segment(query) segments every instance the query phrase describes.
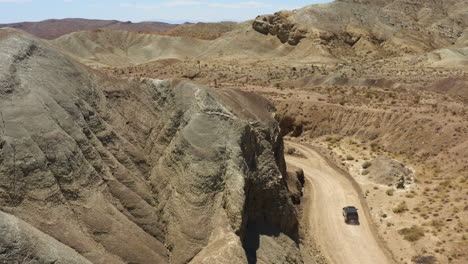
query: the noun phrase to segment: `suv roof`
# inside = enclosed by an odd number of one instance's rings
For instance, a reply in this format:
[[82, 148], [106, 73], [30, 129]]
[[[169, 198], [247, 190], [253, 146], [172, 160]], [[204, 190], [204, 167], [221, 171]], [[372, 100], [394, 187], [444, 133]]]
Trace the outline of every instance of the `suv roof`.
[[350, 206], [343, 208], [345, 211], [350, 212], [357, 212], [358, 209], [356, 207], [352, 206]]

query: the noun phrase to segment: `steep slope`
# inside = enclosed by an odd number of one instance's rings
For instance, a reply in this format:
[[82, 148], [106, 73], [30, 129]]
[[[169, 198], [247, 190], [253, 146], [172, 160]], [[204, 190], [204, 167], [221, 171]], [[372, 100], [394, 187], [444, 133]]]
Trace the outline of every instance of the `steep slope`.
[[[184, 81], [143, 79], [119, 80], [104, 76], [59, 53], [46, 43], [19, 31], [3, 28], [0, 32], [0, 127], [0, 202], [1, 218], [9, 220], [0, 226], [0, 247], [30, 253], [14, 255], [0, 253], [0, 262], [62, 260], [67, 263], [167, 263], [267, 263], [302, 262], [298, 247], [298, 219], [283, 178], [286, 174], [282, 139], [272, 113], [273, 107], [268, 101], [254, 94], [232, 90], [215, 91], [207, 87]], [[22, 237], [12, 244], [10, 238], [17, 233]]]
[[7, 214], [0, 211], [0, 244], [2, 247], [2, 251], [0, 259], [3, 263], [17, 263], [19, 260], [25, 262], [32, 259], [37, 263], [69, 263], [73, 264], [78, 263], [92, 264], [88, 260], [81, 256], [75, 251], [59, 242], [53, 238], [45, 234], [21, 220], [13, 216]]
[[38, 22], [25, 22], [6, 24], [0, 24], [0, 28], [8, 27], [23, 30], [41, 38], [48, 39], [55, 39], [61, 36], [74, 32], [86, 30], [91, 30], [99, 28], [106, 28], [116, 30], [139, 32], [162, 32], [176, 27], [177, 25], [170, 24], [159, 22], [140, 22], [142, 23], [123, 22], [115, 20], [94, 20], [74, 18], [69, 18], [67, 19], [51, 19]]

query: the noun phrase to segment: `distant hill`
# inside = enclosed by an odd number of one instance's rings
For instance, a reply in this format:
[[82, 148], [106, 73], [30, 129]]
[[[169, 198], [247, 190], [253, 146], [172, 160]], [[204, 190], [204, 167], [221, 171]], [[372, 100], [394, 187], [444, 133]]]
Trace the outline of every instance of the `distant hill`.
[[122, 66], [138, 64], [160, 59], [177, 59], [182, 60], [187, 57], [202, 59], [217, 58], [240, 59], [244, 60], [274, 58], [284, 61], [292, 60], [307, 63], [327, 63], [344, 62], [356, 64], [356, 62], [392, 59], [398, 64], [402, 57], [408, 57], [407, 63], [429, 66], [448, 67], [463, 67], [467, 63], [468, 23], [466, 16], [468, 2], [461, 0], [434, 1], [412, 0], [343, 0], [319, 5], [312, 5], [292, 11], [281, 11], [271, 15], [261, 15], [253, 20], [240, 23], [233, 22], [184, 24], [158, 34], [140, 34], [133, 32], [117, 31], [109, 29], [77, 32], [55, 39], [52, 43], [82, 62], [93, 65]]
[[163, 32], [174, 28], [179, 25], [159, 22], [143, 22], [139, 23], [125, 22], [114, 20], [93, 20], [74, 18], [69, 18], [67, 19], [51, 19], [38, 22], [25, 22], [6, 24], [0, 24], [0, 28], [7, 27], [19, 29], [23, 30], [41, 38], [48, 39], [54, 39], [67, 34], [78, 31], [89, 30], [100, 28], [106, 28], [116, 30], [120, 30], [136, 32]]
[[188, 37], [201, 39], [206, 40], [212, 40], [216, 39], [220, 37], [225, 33], [233, 31], [238, 25], [238, 23], [234, 22], [205, 23], [199, 22], [201, 23], [185, 23], [178, 26], [174, 28], [162, 33], [163, 35], [174, 36]]

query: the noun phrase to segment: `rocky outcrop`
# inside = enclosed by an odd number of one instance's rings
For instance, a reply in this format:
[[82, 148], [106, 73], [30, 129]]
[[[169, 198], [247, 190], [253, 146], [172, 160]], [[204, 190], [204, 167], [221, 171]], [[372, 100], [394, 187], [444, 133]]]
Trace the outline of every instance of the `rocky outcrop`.
[[294, 23], [289, 20], [289, 16], [291, 16], [293, 12], [287, 11], [276, 12], [274, 15], [268, 15], [258, 16], [254, 21], [252, 26], [256, 31], [265, 35], [270, 34], [277, 37], [283, 43], [287, 43], [294, 46], [298, 44], [302, 39], [306, 37], [307, 30], [302, 29], [298, 28], [298, 26]]
[[[284, 179], [286, 175], [282, 138], [273, 115], [274, 107], [262, 97], [249, 93], [230, 90], [215, 91], [207, 87], [184, 81], [143, 79], [117, 80], [98, 73], [78, 63], [31, 36], [9, 29], [0, 30], [0, 58], [3, 66], [0, 71], [0, 210], [32, 225], [2, 225], [1, 233], [9, 236], [38, 229], [37, 241], [50, 243], [50, 247], [64, 248], [65, 257], [86, 263], [84, 258], [93, 263], [284, 263], [303, 263], [298, 248], [298, 219]], [[22, 255], [12, 256], [0, 253], [0, 262], [21, 261]], [[32, 256], [48, 256], [47, 252], [36, 246]], [[0, 249], [8, 245], [10, 240], [0, 239]], [[23, 243], [27, 249], [32, 239]]]
[[277, 37], [281, 42], [296, 45], [303, 43], [298, 49], [307, 49], [311, 52], [321, 51], [320, 54], [328, 53], [337, 58], [346, 61], [356, 57], [364, 59], [375, 59], [412, 54], [420, 54], [456, 44], [462, 42], [464, 31], [468, 25], [465, 18], [468, 6], [465, 1], [456, 0], [446, 1], [397, 0], [339, 0], [327, 4], [313, 5], [291, 11], [283, 11], [270, 15], [258, 16], [253, 22], [252, 26], [254, 30], [265, 35], [270, 34]]
[[289, 169], [287, 173], [286, 181], [288, 189], [289, 190], [291, 194], [291, 198], [294, 204], [300, 204], [300, 199], [302, 198], [303, 194], [303, 190], [305, 182], [305, 178], [304, 171], [301, 169], [296, 167], [292, 167], [291, 165], [287, 167]]
[[385, 157], [380, 156], [374, 159], [369, 169], [369, 179], [375, 183], [382, 184], [395, 187], [400, 189], [404, 189], [406, 185], [413, 183], [412, 175], [412, 171], [403, 164], [395, 160]]

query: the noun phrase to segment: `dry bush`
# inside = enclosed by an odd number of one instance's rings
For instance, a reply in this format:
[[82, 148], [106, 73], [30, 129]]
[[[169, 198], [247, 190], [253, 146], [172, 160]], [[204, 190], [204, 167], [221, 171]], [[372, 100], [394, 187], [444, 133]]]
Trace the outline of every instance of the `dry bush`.
[[433, 256], [423, 256], [419, 255], [421, 256], [416, 256], [412, 258], [412, 262], [416, 263], [417, 264], [433, 264], [437, 263], [437, 259]]
[[405, 212], [409, 210], [408, 209], [406, 202], [402, 201], [404, 202], [402, 202], [394, 208], [391, 210], [395, 213], [400, 214]]
[[443, 221], [439, 219], [435, 219], [431, 221], [430, 224], [432, 226], [435, 228], [440, 230], [445, 224], [444, 221]]
[[363, 169], [367, 169], [373, 164], [371, 162], [367, 161], [363, 163], [362, 166]]
[[342, 139], [342, 137], [338, 135], [330, 135], [326, 137], [325, 140], [333, 144], [341, 141]]
[[399, 230], [398, 233], [401, 235], [403, 235], [405, 240], [412, 242], [414, 242], [418, 240], [424, 236], [424, 230], [420, 227], [414, 225], [410, 228], [404, 228]]

